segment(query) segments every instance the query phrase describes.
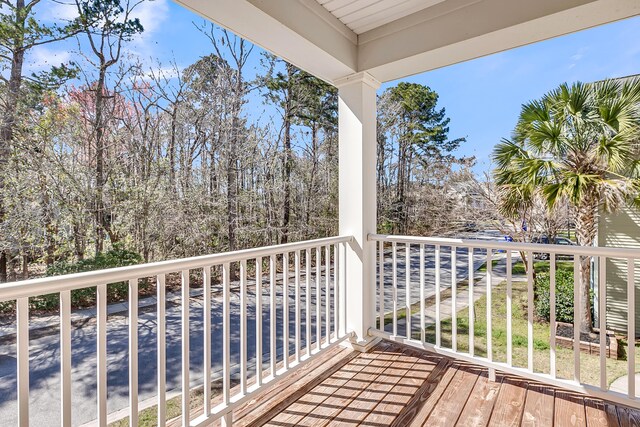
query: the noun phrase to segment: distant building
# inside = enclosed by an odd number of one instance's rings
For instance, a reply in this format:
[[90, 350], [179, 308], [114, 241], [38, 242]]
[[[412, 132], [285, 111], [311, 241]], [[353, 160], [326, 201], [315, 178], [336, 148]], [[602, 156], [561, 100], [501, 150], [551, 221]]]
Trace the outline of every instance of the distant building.
[[[640, 210], [634, 207], [628, 206], [613, 214], [600, 214], [598, 225], [598, 246], [630, 248], [640, 249]], [[627, 260], [608, 258], [606, 266], [607, 299], [606, 303], [607, 311], [607, 328], [626, 334], [628, 320], [627, 315]], [[635, 262], [635, 297], [636, 305], [640, 304], [640, 262]], [[635, 316], [636, 328], [636, 337], [640, 337], [640, 310], [636, 310]], [[620, 78], [622, 82], [640, 76], [639, 74]]]

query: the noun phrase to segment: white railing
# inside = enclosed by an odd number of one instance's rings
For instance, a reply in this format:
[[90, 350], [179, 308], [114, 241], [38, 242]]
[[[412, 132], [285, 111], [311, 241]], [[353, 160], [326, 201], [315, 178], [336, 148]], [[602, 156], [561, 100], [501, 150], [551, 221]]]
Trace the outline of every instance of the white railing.
[[[495, 370], [522, 376], [572, 390], [589, 394], [638, 408], [640, 401], [636, 396], [635, 368], [635, 315], [636, 311], [634, 262], [640, 260], [640, 251], [631, 249], [519, 243], [494, 240], [470, 240], [378, 235], [369, 235], [369, 240], [377, 243], [377, 270], [376, 327], [369, 331], [372, 335], [401, 342], [488, 367], [491, 376], [495, 379]], [[558, 365], [555, 326], [550, 326], [548, 358], [542, 362], [533, 356], [540, 354], [539, 350], [534, 351], [534, 279], [533, 272], [534, 258], [548, 259], [550, 320], [548, 325], [556, 325], [556, 274], [559, 258], [567, 258], [574, 275], [574, 319], [581, 319], [581, 289], [580, 284], [581, 259], [589, 258], [598, 273], [593, 283], [596, 299], [594, 308], [598, 313], [596, 327], [599, 327], [597, 368], [600, 372], [597, 384], [588, 384], [581, 380], [582, 372], [579, 322], [573, 327], [572, 362], [562, 361], [563, 366]], [[606, 260], [622, 260], [626, 268], [626, 299], [628, 347], [626, 353], [627, 393], [609, 391], [607, 373], [607, 287]], [[522, 283], [526, 282], [526, 361], [517, 366], [514, 360], [513, 309], [521, 301], [513, 301], [513, 262], [523, 254], [529, 265]], [[506, 317], [506, 355], [499, 360], [494, 359], [494, 302], [498, 284], [504, 293]], [[469, 341], [461, 345], [459, 334], [460, 311], [467, 309], [468, 315], [464, 322]], [[482, 341], [475, 336], [477, 318], [486, 315], [486, 330]], [[482, 297], [486, 303], [486, 313], [474, 312], [475, 302]], [[573, 373], [562, 378], [558, 375], [559, 367], [566, 368], [567, 363], [572, 364]], [[447, 344], [443, 344], [442, 319], [447, 316]], [[499, 274], [492, 262], [498, 259], [502, 261]], [[449, 295], [445, 305], [441, 295]]]
[[[29, 426], [30, 392], [29, 380], [30, 340], [29, 334], [30, 298], [53, 293], [59, 294], [60, 307], [59, 326], [60, 348], [59, 358], [61, 426], [70, 426], [72, 422], [72, 407], [87, 402], [75, 402], [72, 393], [72, 354], [71, 293], [77, 289], [96, 288], [96, 363], [97, 425], [103, 427], [113, 420], [107, 412], [107, 348], [108, 320], [107, 292], [109, 284], [128, 281], [128, 414], [130, 426], [137, 426], [140, 406], [138, 354], [144, 351], [157, 352], [155, 367], [158, 426], [165, 426], [167, 403], [167, 276], [172, 273], [180, 275], [180, 316], [181, 366], [180, 385], [182, 426], [204, 426], [220, 418], [224, 425], [231, 425], [233, 410], [258, 392], [271, 386], [316, 355], [346, 338], [345, 317], [346, 303], [345, 280], [345, 259], [351, 237], [345, 236], [169, 261], [5, 284], [0, 287], [0, 302], [16, 301], [16, 337], [18, 426]], [[156, 348], [143, 348], [138, 346], [139, 323], [138, 294], [140, 280], [156, 281]], [[190, 365], [190, 343], [193, 297], [189, 278], [197, 275], [202, 277], [202, 318], [202, 382], [194, 385], [190, 376], [194, 367]], [[222, 403], [212, 408], [212, 347], [222, 347]], [[191, 413], [190, 389], [204, 387], [203, 410], [198, 414]], [[231, 331], [230, 310], [230, 294], [238, 292], [237, 313], [239, 329]], [[222, 313], [219, 324], [212, 324], [212, 284], [221, 296], [213, 299]], [[255, 315], [254, 338], [248, 334], [248, 304], [253, 304], [252, 310]], [[222, 328], [221, 342], [212, 342], [212, 327]], [[231, 364], [232, 348], [239, 353], [232, 355], [240, 362], [237, 370]], [[240, 386], [231, 388], [232, 378]], [[220, 270], [221, 281], [213, 273]], [[248, 348], [254, 356], [249, 361]], [[264, 318], [268, 307], [269, 317]], [[269, 348], [264, 345], [268, 338]]]

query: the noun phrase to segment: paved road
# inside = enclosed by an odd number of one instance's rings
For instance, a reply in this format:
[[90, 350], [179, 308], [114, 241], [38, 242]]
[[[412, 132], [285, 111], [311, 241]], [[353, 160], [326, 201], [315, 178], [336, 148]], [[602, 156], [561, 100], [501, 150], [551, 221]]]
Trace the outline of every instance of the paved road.
[[[39, 426], [59, 426], [60, 407], [59, 374], [59, 335], [55, 334], [30, 340], [30, 404], [31, 424]], [[72, 377], [73, 425], [81, 425], [96, 419], [96, 327], [90, 320], [86, 325], [72, 330]], [[126, 316], [113, 316], [108, 319], [108, 413], [126, 408], [128, 404], [128, 328]], [[139, 401], [153, 398], [156, 393], [156, 313], [153, 311], [139, 314]], [[0, 348], [0, 425], [12, 426], [17, 424], [15, 344], [5, 344]], [[180, 305], [170, 305], [167, 309], [167, 386], [169, 390], [179, 390], [181, 379]], [[192, 297], [190, 305], [190, 341], [191, 386], [202, 384], [203, 335], [202, 312], [202, 298]], [[239, 320], [241, 314], [248, 318], [248, 356], [250, 365], [255, 362], [255, 295], [250, 290], [247, 313], [240, 313], [238, 294], [231, 294], [231, 325], [232, 337], [231, 350], [232, 364], [239, 364]], [[212, 361], [214, 374], [221, 371], [222, 328], [221, 323], [221, 299], [215, 297], [212, 306]], [[409, 267], [411, 281], [411, 302], [419, 301], [419, 252], [416, 246], [411, 252]], [[263, 338], [264, 362], [268, 362], [270, 344], [269, 301], [266, 292], [263, 296]], [[425, 258], [427, 296], [434, 294], [434, 272], [435, 258], [432, 250], [427, 250]], [[450, 248], [442, 247], [441, 268], [441, 281], [443, 289], [450, 285], [451, 269]], [[398, 263], [399, 301], [404, 301], [404, 275], [406, 270], [404, 252], [399, 244]], [[466, 249], [458, 249], [456, 273], [459, 280], [467, 278], [468, 254]], [[385, 309], [390, 310], [391, 252], [385, 254]], [[282, 301], [282, 288], [278, 287], [276, 330], [282, 331], [283, 318]], [[484, 263], [484, 253], [476, 250], [474, 260], [475, 269]], [[301, 339], [304, 346], [306, 324], [303, 303]], [[295, 331], [294, 314], [291, 308], [289, 319], [290, 330]], [[277, 356], [282, 359], [282, 337], [277, 342]], [[312, 315], [312, 342], [315, 341], [315, 319]], [[289, 298], [290, 308], [294, 307], [293, 292], [291, 288]], [[312, 283], [312, 301], [316, 300], [314, 287]], [[324, 282], [321, 283], [324, 301]]]

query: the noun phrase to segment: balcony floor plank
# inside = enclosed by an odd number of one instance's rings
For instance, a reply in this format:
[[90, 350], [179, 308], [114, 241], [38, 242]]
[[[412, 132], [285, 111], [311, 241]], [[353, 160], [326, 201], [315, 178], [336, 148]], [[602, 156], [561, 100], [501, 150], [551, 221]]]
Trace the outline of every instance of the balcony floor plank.
[[423, 425], [448, 427], [456, 423], [460, 416], [464, 407], [470, 398], [470, 394], [474, 387], [478, 378], [479, 370], [471, 367], [463, 366], [459, 366], [447, 389], [443, 394], [438, 404]]
[[585, 410], [588, 427], [619, 427], [619, 422], [615, 406], [606, 402], [585, 398]]
[[501, 389], [502, 377], [498, 376], [495, 382], [489, 380], [487, 372], [482, 372], [479, 377], [474, 388], [471, 393], [468, 401], [462, 413], [459, 418], [458, 426], [471, 427], [486, 427], [490, 419], [493, 408]]
[[501, 389], [494, 408], [489, 424], [491, 426], [520, 426], [526, 397], [527, 383], [519, 378], [513, 377], [504, 377], [502, 382]]
[[640, 411], [635, 410], [627, 407], [618, 406], [617, 409], [620, 425], [622, 427], [635, 427], [640, 426]]
[[528, 427], [541, 427], [553, 425], [554, 413], [554, 391], [547, 387], [534, 384], [530, 384], [527, 391], [524, 411], [521, 424]]
[[578, 395], [574, 393], [562, 391], [556, 391], [555, 396], [555, 415], [554, 424], [558, 426], [582, 427], [586, 425], [586, 415], [583, 396]]
[[566, 391], [511, 375], [498, 374], [495, 382], [489, 381], [487, 369], [397, 343], [382, 341], [367, 353], [359, 353], [344, 348], [329, 352], [262, 396], [257, 397], [234, 411], [234, 426], [265, 426], [282, 427], [305, 426], [365, 426], [369, 427], [430, 426], [579, 426], [594, 427], [598, 426], [623, 427], [640, 425], [640, 411], [598, 399]]

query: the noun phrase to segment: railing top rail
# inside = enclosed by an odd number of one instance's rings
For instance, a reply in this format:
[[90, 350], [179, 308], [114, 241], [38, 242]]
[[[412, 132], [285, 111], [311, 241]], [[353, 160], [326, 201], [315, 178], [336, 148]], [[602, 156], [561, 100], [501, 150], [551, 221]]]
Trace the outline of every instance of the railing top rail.
[[636, 259], [640, 259], [640, 249], [603, 247], [592, 247], [568, 245], [562, 245], [530, 243], [510, 242], [497, 240], [465, 239], [444, 238], [436, 237], [420, 237], [391, 235], [369, 234], [368, 239], [371, 241], [379, 241], [400, 243], [438, 245], [487, 249], [508, 249], [514, 251], [529, 251], [539, 253], [546, 253], [566, 255], [597, 256], [605, 256], [611, 258]]
[[114, 283], [137, 278], [151, 277], [157, 275], [217, 265], [260, 257], [306, 249], [321, 246], [351, 242], [354, 236], [336, 236], [325, 238], [235, 251], [174, 260], [165, 261], [101, 270], [88, 272], [34, 279], [8, 283], [0, 285], [0, 301], [7, 301], [25, 297], [30, 297], [110, 283]]

